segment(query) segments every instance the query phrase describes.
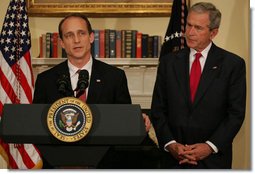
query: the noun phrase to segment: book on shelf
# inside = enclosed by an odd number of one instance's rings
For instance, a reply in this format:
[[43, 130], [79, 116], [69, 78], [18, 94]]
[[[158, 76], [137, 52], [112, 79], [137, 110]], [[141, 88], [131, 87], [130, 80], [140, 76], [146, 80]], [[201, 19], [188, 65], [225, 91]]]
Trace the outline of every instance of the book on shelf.
[[57, 32], [53, 32], [51, 35], [52, 37], [51, 38], [52, 48], [51, 46], [52, 50], [50, 51], [52, 51], [51, 56], [53, 58], [58, 58], [59, 57], [58, 54], [58, 33]]
[[124, 58], [126, 57], [125, 50], [125, 41], [126, 43], [125, 36], [125, 30], [121, 30], [121, 57]]
[[[162, 42], [161, 36], [155, 35], [151, 35], [141, 32], [137, 30], [129, 30], [99, 29], [93, 30], [94, 34], [94, 41], [91, 45], [91, 53], [93, 57], [98, 58], [157, 58], [159, 55], [161, 47], [161, 40]], [[61, 46], [61, 41], [57, 32], [47, 32], [41, 35], [39, 39], [39, 57], [48, 58], [64, 58], [67, 56], [65, 50]]]
[[148, 36], [148, 49], [147, 47], [148, 51], [147, 57], [151, 57], [149, 58], [153, 57], [153, 37], [152, 36]]
[[110, 58], [110, 43], [109, 45], [110, 39], [110, 29], [105, 29], [105, 58]]
[[43, 43], [43, 39], [41, 35], [39, 38], [39, 49], [40, 53], [39, 51], [39, 57], [44, 57], [43, 52], [43, 48], [42, 47]]
[[149, 35], [147, 34], [142, 34], [142, 58], [148, 58], [148, 39]]
[[51, 39], [51, 33], [47, 32], [46, 35], [46, 58], [51, 58], [51, 44], [52, 46]]
[[136, 38], [136, 58], [142, 58], [142, 33], [141, 32], [137, 32], [136, 35], [137, 35]]
[[114, 30], [110, 30], [109, 33], [109, 58], [116, 58], [116, 31]]
[[132, 34], [131, 45], [131, 58], [136, 58], [136, 54], [137, 40], [137, 30], [132, 30]]
[[161, 45], [161, 37], [156, 35], [154, 35], [153, 38], [153, 49], [152, 54], [153, 52], [152, 58], [158, 58], [160, 53]]
[[125, 58], [131, 58], [132, 56], [131, 57], [132, 47], [132, 30], [125, 30]]
[[100, 58], [104, 58], [105, 56], [105, 30], [99, 30], [99, 56]]
[[122, 51], [121, 48], [122, 50], [122, 45], [121, 44], [122, 40], [120, 39], [122, 39], [121, 34], [121, 30], [116, 30], [116, 58], [121, 58], [122, 56], [121, 55]]
[[92, 54], [93, 54], [95, 58], [99, 58], [99, 43], [100, 45], [99, 40], [99, 30], [94, 30], [94, 41], [92, 45], [93, 50], [92, 48]]

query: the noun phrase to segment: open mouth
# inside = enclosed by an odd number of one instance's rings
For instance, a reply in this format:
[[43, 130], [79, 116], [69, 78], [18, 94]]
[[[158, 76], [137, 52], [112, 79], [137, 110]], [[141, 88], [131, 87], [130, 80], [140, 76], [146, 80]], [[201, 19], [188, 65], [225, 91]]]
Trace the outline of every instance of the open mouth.
[[74, 47], [73, 49], [76, 51], [78, 51], [82, 49], [82, 47]]

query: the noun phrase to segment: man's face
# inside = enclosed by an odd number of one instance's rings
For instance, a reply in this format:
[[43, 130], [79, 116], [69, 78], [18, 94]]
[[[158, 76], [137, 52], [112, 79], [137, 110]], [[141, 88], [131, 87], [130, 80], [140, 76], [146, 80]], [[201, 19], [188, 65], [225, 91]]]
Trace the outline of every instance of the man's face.
[[216, 35], [218, 33], [218, 29], [214, 29], [210, 30], [209, 27], [210, 22], [209, 19], [209, 13], [197, 13], [192, 11], [188, 14], [187, 21], [185, 36], [186, 34], [186, 40], [188, 47], [192, 48], [198, 51], [199, 52], [203, 51], [208, 45], [211, 41]]
[[94, 36], [93, 33], [89, 34], [89, 33], [86, 22], [81, 18], [77, 17], [71, 17], [67, 19], [66, 19], [62, 25], [61, 27], [62, 31], [62, 36], [61, 45], [65, 50], [67, 54], [69, 59], [82, 59], [89, 58], [90, 56], [91, 44], [94, 40]]

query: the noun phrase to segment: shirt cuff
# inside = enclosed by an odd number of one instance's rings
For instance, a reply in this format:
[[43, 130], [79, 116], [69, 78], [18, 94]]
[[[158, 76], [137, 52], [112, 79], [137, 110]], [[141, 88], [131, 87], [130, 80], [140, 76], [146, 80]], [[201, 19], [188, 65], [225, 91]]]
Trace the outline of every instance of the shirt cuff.
[[171, 141], [165, 144], [164, 149], [166, 152], [170, 152], [166, 149], [167, 146], [171, 144], [176, 143], [176, 141], [174, 140]]
[[212, 142], [208, 141], [205, 142], [213, 149], [213, 153], [218, 153], [218, 149]]

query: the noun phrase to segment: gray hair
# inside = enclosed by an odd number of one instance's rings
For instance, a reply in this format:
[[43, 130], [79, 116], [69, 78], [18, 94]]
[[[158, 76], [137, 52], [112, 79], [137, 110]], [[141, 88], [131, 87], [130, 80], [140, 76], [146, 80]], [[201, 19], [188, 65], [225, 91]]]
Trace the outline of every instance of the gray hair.
[[189, 9], [189, 11], [193, 11], [199, 13], [204, 13], [208, 12], [209, 14], [209, 18], [210, 22], [209, 26], [208, 26], [210, 30], [212, 30], [216, 28], [219, 28], [221, 20], [221, 13], [212, 3], [204, 2], [200, 2], [195, 4]]

